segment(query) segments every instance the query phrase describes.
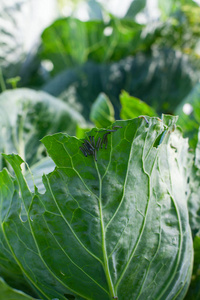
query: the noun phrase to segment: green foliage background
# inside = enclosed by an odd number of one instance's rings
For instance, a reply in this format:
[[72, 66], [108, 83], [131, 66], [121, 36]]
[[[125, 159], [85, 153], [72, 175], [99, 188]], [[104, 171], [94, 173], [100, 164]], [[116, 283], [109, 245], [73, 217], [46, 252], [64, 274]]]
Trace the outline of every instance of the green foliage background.
[[[158, 0], [159, 15], [158, 19], [152, 19], [149, 13], [147, 1], [133, 0], [123, 17], [118, 17], [107, 11], [105, 7], [95, 0], [86, 1], [89, 18], [86, 22], [76, 18], [77, 7], [85, 1], [71, 1], [72, 12], [70, 17], [62, 14], [66, 1], [59, 1], [57, 18], [45, 28], [36, 42], [27, 51], [23, 37], [25, 29], [23, 3], [16, 0], [11, 5], [1, 0], [0, 13], [0, 68], [0, 152], [6, 154], [17, 153], [28, 163], [31, 173], [26, 165], [22, 165], [25, 177], [32, 192], [34, 192], [34, 182], [42, 194], [45, 190], [41, 175], [54, 171], [55, 164], [48, 156], [45, 148], [40, 141], [44, 136], [62, 132], [82, 138], [94, 125], [98, 128], [110, 126], [117, 119], [123, 120], [136, 118], [141, 115], [161, 117], [162, 113], [180, 116], [177, 123], [182, 128], [183, 136], [189, 138], [190, 152], [188, 159], [191, 172], [188, 176], [190, 180], [188, 191], [188, 206], [190, 221], [194, 242], [194, 267], [191, 285], [185, 299], [198, 299], [200, 294], [199, 234], [200, 226], [199, 220], [200, 202], [198, 194], [200, 189], [198, 132], [200, 124], [200, 88], [199, 84], [200, 68], [200, 7], [193, 0], [172, 0], [166, 1]], [[30, 299], [26, 295], [9, 287], [7, 283], [16, 288], [9, 276], [2, 270], [3, 277], [0, 282], [1, 290], [5, 291], [6, 299]], [[1, 155], [0, 162], [0, 170], [6, 167], [12, 175], [13, 171], [8, 162]], [[141, 14], [145, 17], [143, 23], [138, 21]], [[30, 293], [29, 288], [24, 287], [23, 291]], [[23, 281], [19, 269], [19, 282]], [[189, 106], [189, 111], [184, 110]]]

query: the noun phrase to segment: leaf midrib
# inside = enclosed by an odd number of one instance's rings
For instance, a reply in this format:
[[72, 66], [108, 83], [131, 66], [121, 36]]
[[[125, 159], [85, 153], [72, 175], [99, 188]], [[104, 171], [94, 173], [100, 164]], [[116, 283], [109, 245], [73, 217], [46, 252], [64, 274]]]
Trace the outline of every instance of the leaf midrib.
[[[117, 282], [116, 283], [115, 287], [115, 291], [117, 291], [119, 285], [133, 257], [138, 245], [140, 241], [145, 227], [147, 214], [148, 212], [149, 203], [150, 198], [150, 194], [149, 192], [148, 199], [147, 203], [143, 220], [142, 225], [140, 229], [140, 233], [138, 237], [137, 241], [133, 249], [129, 259], [126, 264]], [[139, 127], [138, 127], [133, 138], [131, 145], [129, 157], [127, 172], [125, 182], [127, 179], [128, 173], [130, 164], [131, 154], [133, 150], [133, 143], [135, 139]], [[149, 180], [149, 176], [145, 171], [143, 167], [144, 172], [148, 177], [148, 182]], [[142, 163], [143, 161], [143, 156], [142, 158]], [[143, 149], [144, 151], [144, 147], [143, 145]], [[124, 198], [124, 194], [123, 192], [123, 196]], [[125, 192], [125, 187], [124, 190]], [[150, 192], [149, 189], [148, 191]]]
[[105, 231], [103, 216], [102, 205], [102, 180], [98, 167], [97, 163], [95, 160], [95, 164], [97, 172], [99, 179], [99, 205], [100, 219], [102, 234], [102, 248], [104, 264], [103, 266], [105, 273], [109, 289], [111, 298], [112, 300], [115, 296], [115, 293], [113, 284], [112, 279], [110, 273], [108, 260], [106, 244]]

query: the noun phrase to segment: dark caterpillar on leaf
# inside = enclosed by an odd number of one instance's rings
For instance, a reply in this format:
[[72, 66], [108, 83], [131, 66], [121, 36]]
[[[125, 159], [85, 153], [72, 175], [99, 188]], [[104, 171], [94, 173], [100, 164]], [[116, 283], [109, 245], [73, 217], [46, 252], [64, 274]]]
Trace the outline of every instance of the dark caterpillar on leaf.
[[[93, 155], [96, 162], [97, 160], [97, 153], [101, 147], [102, 150], [104, 143], [105, 145], [105, 149], [107, 149], [108, 139], [108, 135], [112, 133], [112, 132], [116, 132], [118, 128], [122, 128], [121, 126], [117, 126], [117, 125], [113, 127], [113, 129], [108, 129], [100, 131], [98, 132], [102, 132], [106, 131], [102, 138], [99, 137], [95, 145], [95, 141], [94, 136], [89, 136], [89, 141], [85, 139], [84, 138], [84, 142], [81, 147], [78, 148], [81, 150], [85, 157], [86, 157], [89, 155]], [[115, 127], [117, 129], [114, 129]]]

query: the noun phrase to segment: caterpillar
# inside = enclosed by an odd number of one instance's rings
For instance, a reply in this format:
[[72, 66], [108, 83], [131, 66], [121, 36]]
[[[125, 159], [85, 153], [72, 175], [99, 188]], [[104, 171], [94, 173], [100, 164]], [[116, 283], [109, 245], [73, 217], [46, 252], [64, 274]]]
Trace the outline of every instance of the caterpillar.
[[[93, 155], [96, 162], [97, 160], [97, 153], [101, 147], [102, 150], [103, 146], [104, 145], [105, 145], [105, 149], [107, 149], [108, 141], [108, 135], [112, 133], [112, 132], [116, 132], [118, 128], [122, 128], [123, 127], [119, 126], [116, 125], [111, 128], [113, 129], [107, 129], [99, 131], [100, 132], [105, 132], [105, 133], [101, 139], [99, 136], [96, 145], [95, 144], [95, 140], [94, 136], [89, 136], [89, 141], [85, 139], [84, 138], [84, 143], [78, 148], [81, 150], [85, 157], [86, 157], [89, 155]], [[115, 128], [117, 129], [114, 129]]]
[[149, 122], [145, 116], [142, 115], [137, 118], [142, 118], [147, 122], [145, 123], [149, 124]]

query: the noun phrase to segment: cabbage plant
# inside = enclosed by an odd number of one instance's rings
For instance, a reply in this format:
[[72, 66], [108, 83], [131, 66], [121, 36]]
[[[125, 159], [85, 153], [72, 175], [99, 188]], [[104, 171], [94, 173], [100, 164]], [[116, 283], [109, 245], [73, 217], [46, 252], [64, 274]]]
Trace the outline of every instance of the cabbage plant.
[[37, 187], [31, 191], [21, 170], [22, 158], [15, 154], [3, 155], [5, 160], [11, 165], [15, 174], [14, 178], [6, 168], [0, 172], [0, 220], [1, 224], [0, 239], [0, 274], [14, 291], [20, 290], [27, 294], [27, 300], [31, 296], [36, 299], [69, 299], [106, 300], [183, 299], [187, 291], [191, 277], [193, 257], [193, 247], [187, 207], [187, 155], [188, 145], [187, 140], [183, 139], [180, 131], [175, 124], [178, 118], [164, 115], [162, 120], [155, 117], [144, 117], [123, 121], [117, 121], [107, 128], [93, 128], [83, 140], [63, 133], [59, 133], [44, 137], [42, 141], [55, 164], [55, 168], [50, 174], [44, 174], [42, 178], [45, 189], [44, 193], [39, 192]]

